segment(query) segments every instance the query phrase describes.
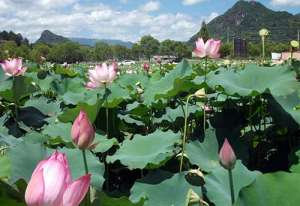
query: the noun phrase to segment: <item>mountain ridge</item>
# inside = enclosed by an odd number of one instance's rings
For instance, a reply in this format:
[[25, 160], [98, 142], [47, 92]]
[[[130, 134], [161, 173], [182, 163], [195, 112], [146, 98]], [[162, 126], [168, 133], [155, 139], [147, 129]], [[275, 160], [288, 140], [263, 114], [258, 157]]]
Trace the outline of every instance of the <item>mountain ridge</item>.
[[69, 37], [65, 37], [54, 33], [49, 30], [44, 30], [41, 34], [40, 38], [36, 41], [36, 43], [55, 44], [67, 42], [70, 42], [68, 41], [79, 43], [80, 45], [91, 46], [96, 46], [94, 45], [98, 42], [102, 42], [106, 43], [110, 45], [119, 45], [124, 46], [128, 48], [131, 48], [133, 44], [132, 42], [119, 40], [111, 39], [97, 39], [87, 38]]
[[[292, 40], [297, 38], [297, 28], [300, 29], [300, 15], [294, 15], [289, 13], [285, 11], [274, 11], [266, 7], [260, 2], [240, 0], [234, 4], [232, 8], [228, 9], [225, 13], [215, 18], [208, 23], [207, 27], [211, 37], [219, 39], [226, 41], [228, 37], [230, 41], [235, 37], [240, 37], [246, 39], [250, 41], [256, 42], [260, 41], [260, 37], [258, 33], [261, 28], [267, 28], [270, 32], [268, 39], [275, 42], [284, 42]], [[199, 32], [190, 38], [190, 43], [195, 41], [199, 34]]]

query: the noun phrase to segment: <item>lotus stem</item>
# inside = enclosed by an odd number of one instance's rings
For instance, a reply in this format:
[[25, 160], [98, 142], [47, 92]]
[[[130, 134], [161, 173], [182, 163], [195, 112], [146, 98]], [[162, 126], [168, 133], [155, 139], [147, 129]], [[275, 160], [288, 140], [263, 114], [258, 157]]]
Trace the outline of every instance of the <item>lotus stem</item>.
[[108, 120], [109, 116], [108, 103], [108, 93], [109, 95], [108, 91], [107, 84], [104, 84], [105, 88], [105, 105], [106, 109], [105, 107], [106, 111], [106, 134], [108, 138], [109, 136], [109, 118]]
[[[88, 166], [86, 156], [86, 150], [83, 149], [82, 152], [83, 159], [85, 171], [86, 174], [89, 174]], [[90, 187], [89, 187], [86, 197], [86, 204], [84, 205], [89, 206], [91, 202], [90, 199]]]
[[204, 82], [206, 82], [207, 76], [208, 62], [208, 57], [205, 57], [205, 63], [204, 76]]
[[232, 169], [230, 169], [228, 170], [229, 178], [230, 189], [231, 197], [231, 201], [232, 205], [234, 205], [235, 199], [234, 191], [233, 178], [232, 173]]
[[182, 149], [180, 163], [180, 172], [182, 172], [183, 162], [184, 155], [185, 151], [185, 147], [187, 135], [187, 128], [188, 112], [188, 106], [190, 98], [191, 98], [195, 95], [189, 95], [186, 102], [185, 107], [185, 112], [184, 119], [185, 117], [184, 124], [184, 131], [182, 145]]
[[16, 79], [13, 75], [13, 91], [14, 99], [15, 103], [14, 101], [15, 105], [15, 113], [16, 123], [18, 120], [18, 115], [19, 117], [18, 112], [18, 108], [19, 104], [18, 100], [16, 96], [17, 91], [16, 84]]

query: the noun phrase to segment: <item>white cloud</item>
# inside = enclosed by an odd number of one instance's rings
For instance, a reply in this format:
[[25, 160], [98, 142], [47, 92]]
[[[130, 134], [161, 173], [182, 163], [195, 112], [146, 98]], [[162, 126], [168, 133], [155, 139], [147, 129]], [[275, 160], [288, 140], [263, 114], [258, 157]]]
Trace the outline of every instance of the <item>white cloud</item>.
[[271, 3], [272, 5], [277, 6], [300, 6], [300, 1], [298, 0], [272, 0]]
[[207, 0], [184, 0], [182, 1], [183, 5], [192, 5], [204, 2], [205, 1]]
[[160, 9], [160, 5], [159, 1], [149, 1], [149, 2], [145, 4], [142, 8], [143, 11], [148, 12], [156, 11]]
[[[12, 30], [23, 35], [33, 41], [37, 40], [43, 30], [47, 29], [57, 34], [69, 37], [76, 37], [117, 39], [136, 42], [141, 38], [141, 36], [150, 34], [160, 40], [168, 39], [181, 40], [187, 40], [199, 30], [203, 19], [207, 21], [218, 15], [216, 13], [198, 18], [194, 18], [188, 14], [178, 13], [165, 13], [155, 14], [147, 12], [142, 8], [127, 11], [112, 7], [102, 3], [88, 4], [83, 4], [76, 0], [66, 0], [64, 5], [59, 5], [62, 7], [68, 6], [64, 8], [45, 7], [40, 3], [28, 4], [29, 0], [0, 0], [0, 30]], [[43, 4], [47, 4], [50, 0], [42, 0]], [[152, 7], [152, 11], [156, 8]]]

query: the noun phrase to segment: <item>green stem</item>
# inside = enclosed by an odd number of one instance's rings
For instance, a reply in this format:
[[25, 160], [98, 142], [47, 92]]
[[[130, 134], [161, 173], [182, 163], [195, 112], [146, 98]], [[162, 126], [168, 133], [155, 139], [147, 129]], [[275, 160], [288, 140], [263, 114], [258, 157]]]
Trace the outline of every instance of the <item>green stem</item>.
[[[86, 151], [84, 150], [82, 150], [83, 159], [85, 171], [86, 174], [89, 174], [88, 166], [86, 156]], [[86, 205], [89, 206], [90, 204], [90, 187], [89, 187], [86, 197]]]
[[205, 63], [204, 76], [204, 82], [206, 82], [207, 76], [208, 60], [208, 57], [205, 57]]
[[186, 139], [187, 135], [187, 128], [188, 112], [188, 105], [190, 98], [194, 96], [195, 95], [191, 95], [189, 96], [188, 96], [185, 107], [185, 114], [184, 119], [185, 117], [184, 124], [184, 131], [182, 145], [182, 150], [181, 154], [182, 153], [180, 161], [180, 172], [182, 172], [183, 162], [185, 150]]
[[109, 118], [108, 120], [109, 116], [108, 101], [108, 89], [106, 83], [105, 85], [105, 100], [106, 114], [106, 134], [108, 138], [109, 136]]
[[13, 91], [14, 99], [15, 103], [14, 101], [15, 105], [15, 116], [17, 122], [18, 120], [18, 107], [19, 103], [17, 98], [16, 95], [17, 91], [16, 84], [16, 79], [13, 75]]
[[204, 104], [203, 115], [204, 113], [203, 124], [203, 128], [204, 136], [205, 138], [206, 124], [206, 107], [205, 109], [206, 104]]
[[233, 178], [232, 173], [232, 169], [230, 169], [228, 170], [229, 176], [229, 182], [230, 186], [231, 200], [232, 205], [234, 205], [235, 199], [234, 191]]

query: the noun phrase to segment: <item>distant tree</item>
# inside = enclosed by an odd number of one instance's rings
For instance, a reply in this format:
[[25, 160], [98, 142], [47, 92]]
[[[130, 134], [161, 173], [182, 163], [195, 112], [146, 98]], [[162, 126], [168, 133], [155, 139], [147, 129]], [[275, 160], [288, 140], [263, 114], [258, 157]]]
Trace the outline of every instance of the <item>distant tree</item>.
[[168, 40], [170, 39], [167, 40], [163, 40], [165, 41], [161, 42], [159, 50], [159, 53], [162, 55], [175, 55], [175, 50], [174, 52], [175, 48], [176, 42], [172, 40]]
[[106, 61], [113, 58], [113, 51], [111, 47], [107, 43], [101, 42], [97, 42], [95, 46], [94, 52], [95, 56], [95, 60], [100, 61]]
[[63, 43], [55, 45], [51, 50], [48, 57], [50, 61], [60, 63], [65, 63], [63, 62], [72, 63], [83, 61], [85, 60], [85, 54], [83, 50], [81, 48], [79, 44], [71, 42], [65, 42], [67, 43]]
[[4, 41], [4, 42], [0, 44], [0, 60], [6, 59], [9, 58], [21, 57], [27, 59], [29, 56], [30, 50], [29, 46], [25, 45], [18, 46], [15, 41]]
[[131, 49], [131, 55], [132, 59], [137, 60], [139, 60], [141, 56], [142, 52], [142, 49], [139, 43], [135, 43], [135, 45], [134, 43]]
[[147, 36], [143, 36], [141, 39], [140, 43], [142, 52], [145, 57], [150, 61], [151, 57], [159, 52], [159, 48], [160, 44], [158, 40], [149, 35]]
[[175, 42], [174, 45], [174, 55], [176, 56], [178, 60], [182, 60], [184, 58], [191, 58], [192, 50], [193, 49], [186, 44], [187, 43], [179, 42]]
[[201, 28], [199, 32], [199, 37], [201, 37], [204, 41], [205, 43], [210, 37], [206, 22], [204, 21], [203, 20]]
[[127, 47], [119, 45], [114, 45], [116, 46], [112, 46], [114, 60], [115, 59], [119, 61], [127, 59], [130, 59], [131, 57], [130, 49], [127, 48]]
[[37, 44], [35, 44], [32, 49], [29, 56], [32, 61], [40, 63], [40, 62], [43, 61], [43, 57], [44, 58], [48, 59], [48, 56], [50, 52], [50, 47], [48, 45], [40, 43]]
[[233, 47], [232, 43], [225, 43], [221, 45], [220, 52], [221, 57], [227, 57], [231, 55], [232, 55]]

